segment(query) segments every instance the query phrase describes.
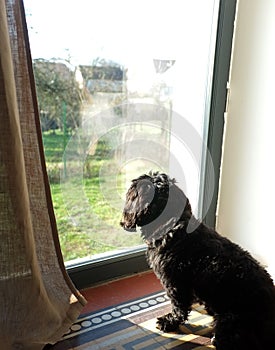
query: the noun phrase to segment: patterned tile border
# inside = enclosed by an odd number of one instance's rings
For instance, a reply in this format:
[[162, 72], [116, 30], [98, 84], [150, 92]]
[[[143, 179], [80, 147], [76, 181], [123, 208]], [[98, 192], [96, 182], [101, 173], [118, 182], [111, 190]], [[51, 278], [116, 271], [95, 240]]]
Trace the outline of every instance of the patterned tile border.
[[164, 291], [159, 293], [155, 294], [123, 304], [103, 310], [102, 311], [89, 314], [84, 317], [78, 319], [71, 327], [68, 333], [65, 334], [62, 339], [63, 340], [75, 337], [79, 335], [107, 325], [115, 322], [119, 319], [127, 319], [130, 317], [135, 316], [143, 312], [147, 309], [153, 310], [161, 306], [164, 306], [170, 304], [169, 299]]

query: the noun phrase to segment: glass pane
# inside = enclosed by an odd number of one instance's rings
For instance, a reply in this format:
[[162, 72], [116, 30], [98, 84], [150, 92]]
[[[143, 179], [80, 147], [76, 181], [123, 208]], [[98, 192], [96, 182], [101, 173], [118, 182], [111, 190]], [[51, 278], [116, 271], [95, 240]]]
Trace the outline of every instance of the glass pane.
[[25, 4], [36, 83], [47, 166], [63, 255], [68, 264], [76, 259], [92, 259], [138, 247], [143, 244], [138, 233], [126, 233], [120, 228], [119, 224], [125, 193], [132, 179], [151, 170], [166, 172], [175, 177], [188, 195], [196, 214], [203, 216], [200, 207], [200, 190], [204, 172], [203, 163], [206, 151], [205, 145], [213, 64], [218, 7], [218, 1], [212, 0], [173, 1], [155, 0], [146, 1], [108, 0], [95, 1], [87, 0], [70, 1], [64, 0], [25, 0]]

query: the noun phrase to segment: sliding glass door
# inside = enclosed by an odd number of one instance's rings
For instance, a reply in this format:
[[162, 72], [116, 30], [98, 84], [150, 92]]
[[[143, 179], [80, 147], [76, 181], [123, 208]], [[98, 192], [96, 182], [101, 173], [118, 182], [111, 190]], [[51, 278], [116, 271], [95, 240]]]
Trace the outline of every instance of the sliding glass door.
[[[217, 0], [168, 1], [162, 0], [117, 1], [107, 0], [96, 1], [86, 0], [71, 1], [63, 0], [25, 0], [25, 4], [41, 120], [47, 166], [63, 255], [68, 268], [94, 263], [101, 265], [113, 258], [117, 259], [123, 264], [124, 256], [129, 257], [145, 250], [138, 233], [128, 234], [120, 228], [119, 223], [126, 191], [132, 179], [151, 170], [169, 173], [171, 177], [175, 177], [189, 198], [196, 215], [203, 219], [209, 207], [216, 184], [211, 156], [207, 148], [213, 77], [220, 4]], [[206, 160], [208, 172], [208, 192], [207, 201], [202, 195], [204, 191]]]

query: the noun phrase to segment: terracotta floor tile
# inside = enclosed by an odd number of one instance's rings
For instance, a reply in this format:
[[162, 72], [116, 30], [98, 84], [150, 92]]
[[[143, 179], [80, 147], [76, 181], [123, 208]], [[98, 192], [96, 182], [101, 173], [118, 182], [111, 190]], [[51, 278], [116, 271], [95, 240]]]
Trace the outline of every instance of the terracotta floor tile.
[[93, 287], [87, 289], [81, 290], [82, 295], [86, 298], [88, 302], [82, 312], [84, 314], [101, 309], [124, 302], [156, 292], [160, 291], [163, 289], [159, 281], [155, 276], [152, 271], [140, 274], [118, 280], [111, 281], [105, 284]]

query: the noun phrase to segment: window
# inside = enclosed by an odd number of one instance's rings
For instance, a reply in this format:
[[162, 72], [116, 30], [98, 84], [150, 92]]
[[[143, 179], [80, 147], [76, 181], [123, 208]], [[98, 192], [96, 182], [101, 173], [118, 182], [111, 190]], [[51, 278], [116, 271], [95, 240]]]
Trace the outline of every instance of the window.
[[[146, 268], [144, 257], [144, 246], [138, 234], [125, 233], [119, 226], [119, 222], [125, 193], [131, 179], [151, 170], [164, 171], [175, 177], [190, 199], [196, 215], [203, 219], [215, 207], [217, 183], [215, 168], [219, 167], [219, 153], [215, 155], [212, 163], [213, 134], [218, 133], [217, 146], [221, 137], [222, 125], [216, 131], [210, 128], [218, 110], [212, 110], [213, 98], [222, 101], [219, 105], [221, 115], [226, 92], [224, 87], [217, 93], [212, 88], [219, 80], [215, 78], [214, 62], [218, 65], [223, 45], [217, 46], [217, 38], [221, 40], [224, 29], [228, 35], [226, 42], [227, 54], [222, 56], [224, 77], [222, 84], [227, 80], [235, 4], [229, 5], [227, 1], [207, 0], [186, 1], [144, 0], [140, 1], [112, 0], [92, 1], [88, 0], [70, 1], [35, 1], [25, 0], [25, 4], [37, 91], [47, 166], [63, 255], [69, 272], [84, 275], [93, 265], [93, 280], [112, 277], [112, 272], [105, 266], [115, 264], [119, 274]], [[231, 13], [225, 21], [224, 16], [227, 12]]]

